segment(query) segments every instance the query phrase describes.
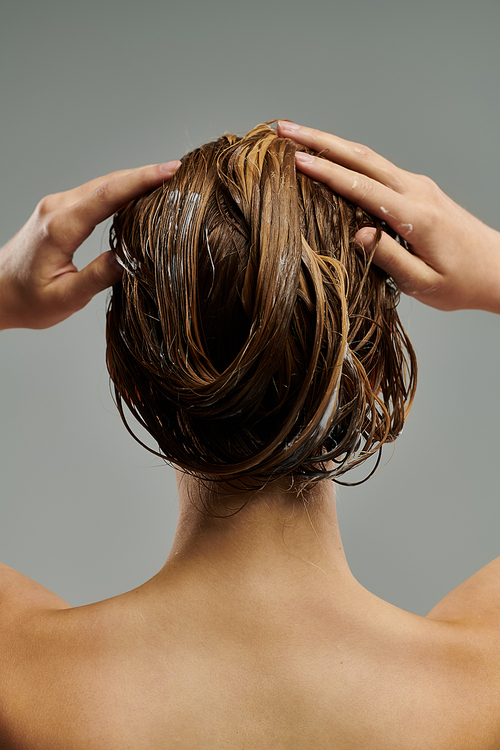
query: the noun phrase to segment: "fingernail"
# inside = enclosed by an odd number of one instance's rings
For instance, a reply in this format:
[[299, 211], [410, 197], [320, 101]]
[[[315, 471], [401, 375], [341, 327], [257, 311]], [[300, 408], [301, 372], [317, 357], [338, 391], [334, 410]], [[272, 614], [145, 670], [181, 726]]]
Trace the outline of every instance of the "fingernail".
[[113, 252], [109, 251], [106, 253], [107, 257], [107, 261], [110, 267], [121, 274], [123, 271], [123, 267], [118, 259]]
[[303, 152], [296, 152], [296, 153], [295, 157], [298, 164], [310, 164], [317, 158], [310, 154]]
[[160, 164], [159, 167], [160, 172], [164, 173], [173, 174], [181, 165], [181, 161], [177, 160], [172, 161]]
[[374, 231], [369, 229], [365, 230], [363, 229], [356, 233], [355, 238], [355, 242], [357, 246], [360, 250], [368, 252], [372, 249], [374, 241], [375, 235]]
[[301, 126], [293, 122], [287, 121], [279, 121], [278, 125], [279, 125], [280, 130], [284, 132], [291, 132], [291, 133], [299, 131]]

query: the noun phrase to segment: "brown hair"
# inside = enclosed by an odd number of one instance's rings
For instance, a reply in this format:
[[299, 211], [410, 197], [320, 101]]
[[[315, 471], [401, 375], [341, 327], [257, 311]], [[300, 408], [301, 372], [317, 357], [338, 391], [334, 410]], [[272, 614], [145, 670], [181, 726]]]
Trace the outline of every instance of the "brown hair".
[[248, 487], [286, 476], [301, 484], [327, 477], [336, 478], [398, 437], [417, 387], [415, 354], [397, 315], [398, 293], [392, 280], [354, 248], [354, 235], [361, 226], [378, 226], [377, 222], [356, 206], [295, 170], [296, 144], [265, 124], [257, 127], [241, 138], [229, 134], [186, 155], [176, 175], [166, 184], [126, 206], [114, 218], [109, 241], [124, 268], [122, 281], [115, 285], [108, 311], [108, 365], [115, 389], [117, 405], [126, 425], [123, 402], [158, 443], [160, 455], [184, 470], [206, 479], [236, 481]]

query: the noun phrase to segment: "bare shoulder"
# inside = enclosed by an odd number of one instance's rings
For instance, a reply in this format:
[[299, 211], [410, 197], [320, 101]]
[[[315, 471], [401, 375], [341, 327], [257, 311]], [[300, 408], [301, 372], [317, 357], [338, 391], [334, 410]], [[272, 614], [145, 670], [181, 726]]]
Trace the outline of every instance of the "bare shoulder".
[[10, 738], [23, 736], [22, 731], [17, 731], [22, 725], [21, 717], [27, 715], [33, 694], [26, 686], [31, 683], [39, 653], [43, 652], [43, 633], [45, 620], [61, 610], [71, 609], [70, 605], [57, 595], [16, 570], [0, 562], [0, 747], [8, 749], [12, 746], [18, 747]]
[[0, 633], [2, 628], [7, 627], [12, 618], [31, 610], [56, 609], [54, 610], [71, 608], [69, 604], [56, 594], [19, 572], [0, 562]]
[[13, 687], [18, 675], [21, 681], [28, 665], [33, 663], [36, 649], [42, 641], [40, 637], [43, 627], [43, 623], [62, 610], [71, 610], [70, 605], [61, 598], [43, 586], [5, 564], [0, 563], [0, 702], [4, 706], [8, 695], [13, 695]]
[[500, 646], [500, 556], [482, 568], [446, 595], [426, 616], [431, 619], [466, 625], [471, 628], [477, 628], [489, 630], [498, 638]]
[[[482, 698], [491, 708], [492, 717], [498, 715], [497, 706], [500, 699], [500, 558], [496, 558], [460, 584], [435, 605], [425, 619], [444, 625], [450, 635], [453, 646], [453, 660], [470, 682], [475, 684], [478, 695], [482, 693]], [[494, 698], [493, 705], [489, 704], [492, 696]], [[500, 733], [500, 725], [496, 728]]]

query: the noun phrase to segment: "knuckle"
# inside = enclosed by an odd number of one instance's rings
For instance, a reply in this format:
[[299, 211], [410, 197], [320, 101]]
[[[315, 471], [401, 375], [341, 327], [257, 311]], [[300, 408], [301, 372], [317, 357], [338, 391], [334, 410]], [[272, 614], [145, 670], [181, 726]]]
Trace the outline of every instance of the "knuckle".
[[322, 140], [325, 134], [321, 131], [317, 129], [311, 129], [309, 134], [310, 146], [314, 146], [319, 145]]
[[404, 283], [400, 285], [402, 289], [407, 295], [422, 298], [434, 297], [440, 294], [441, 288], [440, 282], [436, 275], [429, 272], [409, 277]]
[[437, 184], [430, 178], [426, 175], [416, 175], [417, 178], [420, 184], [419, 186], [424, 196], [428, 199], [434, 199], [439, 191]]
[[90, 280], [93, 286], [97, 288], [102, 287], [104, 288], [107, 285], [101, 267], [98, 265], [93, 265], [90, 269]]
[[412, 276], [399, 281], [399, 287], [406, 295], [414, 297], [422, 295], [422, 286], [420, 280]]
[[102, 201], [107, 201], [110, 199], [111, 189], [110, 182], [106, 181], [97, 187], [95, 191], [95, 195]]
[[420, 181], [425, 185], [429, 187], [436, 187], [436, 184], [432, 178], [431, 179], [428, 175], [422, 174], [418, 174], [420, 175], [417, 175]]
[[43, 197], [38, 203], [36, 209], [37, 214], [42, 217], [47, 215], [51, 213], [54, 209], [57, 201], [58, 194], [50, 194]]
[[368, 147], [362, 144], [358, 143], [353, 143], [353, 149], [357, 156], [367, 160], [373, 157], [374, 152]]
[[361, 199], [365, 199], [372, 194], [375, 188], [375, 182], [370, 178], [362, 177], [364, 178], [358, 178], [353, 184], [351, 189], [356, 190], [361, 197]]
[[44, 224], [46, 237], [52, 245], [65, 246], [71, 243], [72, 239], [69, 225], [64, 219], [62, 215], [58, 213], [52, 213], [46, 220]]
[[429, 236], [428, 235], [436, 225], [438, 218], [438, 212], [434, 203], [427, 203], [420, 211], [418, 223], [418, 233], [423, 237]]
[[57, 241], [61, 233], [60, 220], [58, 216], [51, 215], [53, 216], [48, 217], [44, 223], [44, 227], [46, 236], [49, 239], [53, 242]]

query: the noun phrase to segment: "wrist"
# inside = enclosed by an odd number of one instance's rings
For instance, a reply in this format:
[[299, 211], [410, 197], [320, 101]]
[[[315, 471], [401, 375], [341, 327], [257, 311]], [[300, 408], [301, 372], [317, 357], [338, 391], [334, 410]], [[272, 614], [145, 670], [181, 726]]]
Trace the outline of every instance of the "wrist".
[[484, 264], [481, 269], [482, 282], [483, 282], [478, 308], [493, 313], [500, 314], [500, 232], [489, 227], [485, 227], [487, 230], [482, 250], [482, 256], [485, 260]]

